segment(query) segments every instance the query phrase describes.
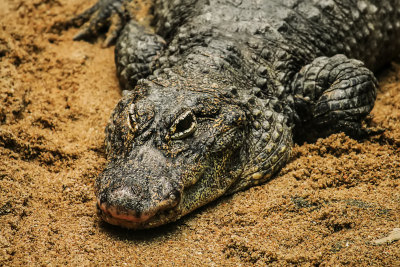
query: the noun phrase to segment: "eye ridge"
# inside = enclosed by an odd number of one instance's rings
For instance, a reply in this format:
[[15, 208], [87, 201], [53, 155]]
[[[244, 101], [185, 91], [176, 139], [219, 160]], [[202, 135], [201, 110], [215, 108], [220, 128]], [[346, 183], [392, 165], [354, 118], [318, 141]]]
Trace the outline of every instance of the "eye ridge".
[[182, 139], [187, 137], [194, 133], [197, 127], [197, 121], [196, 117], [190, 109], [182, 114], [177, 118], [173, 124], [170, 129], [171, 137], [171, 139], [176, 140]]

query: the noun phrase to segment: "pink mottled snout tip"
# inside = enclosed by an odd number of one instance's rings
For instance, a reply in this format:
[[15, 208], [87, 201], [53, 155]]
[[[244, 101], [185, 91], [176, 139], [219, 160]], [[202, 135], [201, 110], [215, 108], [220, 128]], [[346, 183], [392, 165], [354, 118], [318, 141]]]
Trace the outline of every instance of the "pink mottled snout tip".
[[125, 209], [123, 208], [112, 206], [105, 203], [100, 203], [100, 200], [98, 200], [97, 203], [99, 209], [105, 214], [112, 218], [117, 220], [121, 220], [129, 222], [140, 223], [144, 222], [150, 219], [154, 214], [147, 214], [143, 213], [139, 214], [134, 211]]

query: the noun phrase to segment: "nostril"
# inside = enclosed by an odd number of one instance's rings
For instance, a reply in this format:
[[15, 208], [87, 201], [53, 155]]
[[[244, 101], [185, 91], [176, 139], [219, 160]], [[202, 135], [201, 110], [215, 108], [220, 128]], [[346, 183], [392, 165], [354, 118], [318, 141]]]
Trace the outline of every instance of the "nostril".
[[140, 163], [141, 162], [143, 161], [144, 153], [140, 152], [139, 153], [137, 157], [137, 159]]
[[171, 192], [169, 196], [169, 199], [174, 202], [179, 202], [180, 198], [180, 193], [177, 191], [173, 191], [175, 192]]

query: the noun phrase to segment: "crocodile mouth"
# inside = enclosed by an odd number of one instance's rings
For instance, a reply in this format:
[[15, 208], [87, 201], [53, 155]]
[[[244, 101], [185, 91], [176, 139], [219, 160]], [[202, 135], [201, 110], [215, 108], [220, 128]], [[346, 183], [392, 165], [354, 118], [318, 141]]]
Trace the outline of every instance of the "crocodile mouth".
[[158, 226], [167, 222], [171, 216], [175, 216], [175, 212], [173, 208], [179, 204], [179, 199], [172, 200], [169, 199], [159, 202], [157, 206], [153, 208], [143, 212], [139, 212], [124, 207], [118, 206], [110, 205], [104, 202], [103, 203], [98, 199], [96, 205], [98, 216], [101, 218], [107, 223], [125, 228], [132, 229], [143, 229], [150, 228]]
[[132, 210], [110, 205], [108, 205], [105, 203], [100, 203], [100, 200], [97, 201], [97, 207], [102, 216], [106, 215], [107, 218], [112, 218], [117, 221], [125, 221], [135, 223], [142, 223], [148, 220], [152, 217], [153, 217], [155, 213], [154, 214], [150, 213], [138, 213]]

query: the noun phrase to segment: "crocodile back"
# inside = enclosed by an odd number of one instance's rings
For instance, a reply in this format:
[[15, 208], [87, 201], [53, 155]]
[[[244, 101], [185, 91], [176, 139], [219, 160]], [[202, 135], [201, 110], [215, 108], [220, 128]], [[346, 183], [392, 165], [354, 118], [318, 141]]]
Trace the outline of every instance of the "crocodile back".
[[176, 0], [172, 1], [157, 1], [155, 13], [155, 25], [158, 33], [170, 39], [177, 33], [180, 26], [199, 27], [207, 27], [220, 30], [226, 35], [244, 42], [250, 39], [261, 39], [270, 50], [277, 50], [286, 49], [290, 53], [302, 58], [305, 64], [319, 56], [330, 56], [341, 53], [353, 58], [359, 59], [365, 62], [367, 66], [373, 70], [377, 70], [387, 63], [389, 59], [399, 52], [400, 44], [400, 0], [340, 0], [317, 1], [313, 0], [286, 0], [282, 1], [274, 0], [202, 0], [198, 1], [190, 0]]

